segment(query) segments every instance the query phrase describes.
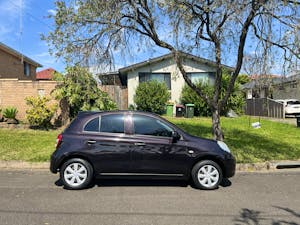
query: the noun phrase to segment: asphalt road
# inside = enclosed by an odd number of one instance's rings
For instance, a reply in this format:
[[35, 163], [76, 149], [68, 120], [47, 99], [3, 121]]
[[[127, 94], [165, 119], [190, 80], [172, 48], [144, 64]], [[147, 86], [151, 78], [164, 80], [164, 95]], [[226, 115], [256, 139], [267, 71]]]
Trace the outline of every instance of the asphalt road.
[[0, 224], [26, 225], [43, 224], [67, 225], [71, 224], [128, 225], [160, 224], [165, 225], [220, 224], [247, 224], [293, 225], [300, 224], [300, 170], [268, 173], [239, 173], [233, 178], [223, 184], [217, 191], [206, 191], [196, 190], [185, 182], [155, 181], [101, 181], [97, 181], [95, 186], [89, 189], [78, 191], [69, 191], [62, 188], [57, 175], [51, 174], [47, 171], [16, 171], [0, 170]]

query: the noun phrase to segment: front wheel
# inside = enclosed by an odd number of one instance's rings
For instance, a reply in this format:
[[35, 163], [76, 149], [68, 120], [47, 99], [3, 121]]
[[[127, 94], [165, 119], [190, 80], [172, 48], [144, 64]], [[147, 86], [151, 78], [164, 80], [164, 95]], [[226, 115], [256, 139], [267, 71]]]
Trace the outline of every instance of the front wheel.
[[196, 187], [200, 189], [208, 190], [212, 190], [218, 188], [219, 185], [223, 178], [222, 171], [219, 165], [213, 161], [209, 160], [203, 160], [205, 161], [201, 161], [196, 164], [195, 165], [192, 170], [192, 178]]
[[60, 177], [63, 183], [65, 188], [75, 190], [77, 190], [85, 188], [89, 185], [92, 179], [93, 175], [93, 170], [91, 165], [85, 160], [78, 158], [74, 158], [65, 162], [62, 166], [60, 170]]

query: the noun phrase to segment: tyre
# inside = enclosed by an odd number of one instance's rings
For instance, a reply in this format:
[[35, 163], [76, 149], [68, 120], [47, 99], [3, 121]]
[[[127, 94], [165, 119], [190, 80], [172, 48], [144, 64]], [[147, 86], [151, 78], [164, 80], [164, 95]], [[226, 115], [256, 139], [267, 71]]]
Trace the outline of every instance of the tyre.
[[93, 169], [89, 162], [85, 160], [78, 158], [74, 158], [65, 162], [62, 166], [60, 170], [60, 177], [66, 189], [77, 190], [85, 188], [90, 184], [93, 177]]
[[191, 173], [193, 181], [196, 187], [200, 189], [208, 190], [212, 190], [218, 188], [219, 185], [223, 178], [222, 171], [219, 165], [213, 161], [209, 160], [205, 160], [197, 163], [193, 168]]

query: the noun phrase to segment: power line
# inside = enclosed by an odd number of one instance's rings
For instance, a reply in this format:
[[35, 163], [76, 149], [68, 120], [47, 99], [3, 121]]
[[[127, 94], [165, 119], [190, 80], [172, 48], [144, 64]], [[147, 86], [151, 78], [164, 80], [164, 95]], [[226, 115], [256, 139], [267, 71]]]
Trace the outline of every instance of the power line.
[[[41, 19], [26, 11], [24, 11], [27, 15], [31, 16], [33, 19], [42, 24], [46, 26], [52, 31], [54, 31], [54, 29], [48, 24], [41, 20]], [[21, 6], [16, 4], [10, 0], [9, 1], [10, 3], [16, 7], [23, 11], [22, 8], [23, 10], [23, 0], [21, 0]], [[39, 6], [38, 7], [41, 9]]]
[[20, 47], [21, 59], [21, 64], [23, 64], [24, 57], [23, 56], [23, 52], [22, 54], [23, 50], [22, 40], [23, 34], [23, 0], [21, 0], [20, 15], [20, 19], [19, 30], [20, 34], [18, 35], [20, 35], [19, 39], [20, 43], [19, 42]]

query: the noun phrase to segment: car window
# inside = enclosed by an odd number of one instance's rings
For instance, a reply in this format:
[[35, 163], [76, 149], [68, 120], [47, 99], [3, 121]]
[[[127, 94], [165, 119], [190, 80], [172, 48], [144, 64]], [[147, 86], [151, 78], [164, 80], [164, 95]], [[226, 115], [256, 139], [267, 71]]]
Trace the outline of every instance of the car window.
[[150, 117], [141, 115], [133, 115], [134, 128], [134, 132], [135, 134], [144, 135], [158, 136], [167, 137], [171, 137], [172, 135], [173, 130], [167, 125], [161, 121], [155, 118]]
[[293, 105], [300, 104], [300, 101], [288, 101], [287, 104], [289, 105]]
[[93, 132], [99, 132], [99, 117], [98, 117], [96, 118], [95, 118], [91, 120], [85, 125], [84, 130], [84, 131]]
[[107, 115], [101, 116], [101, 119], [100, 132], [115, 133], [124, 133], [124, 115], [122, 114], [109, 114], [111, 115]]

